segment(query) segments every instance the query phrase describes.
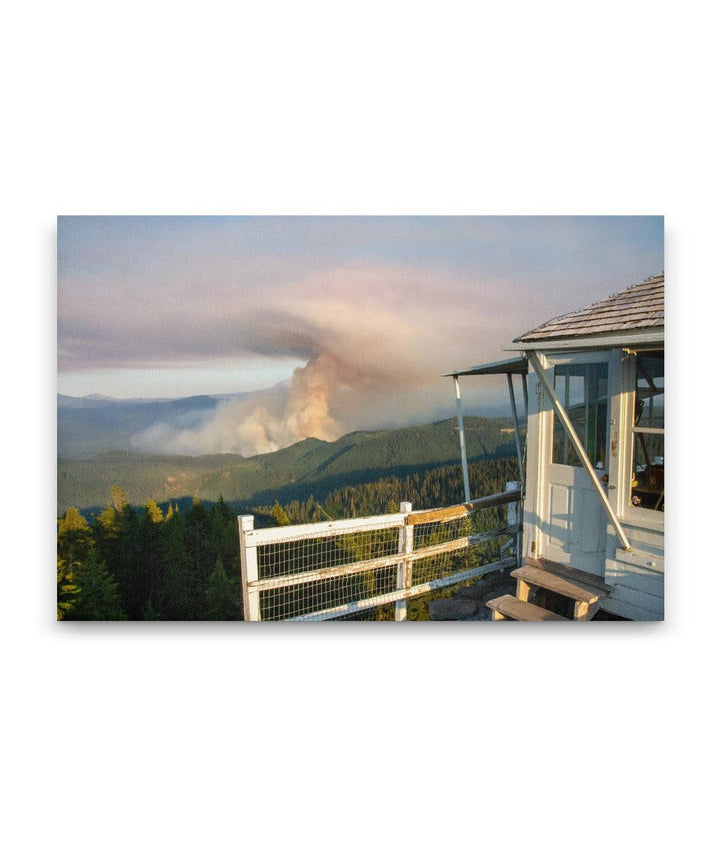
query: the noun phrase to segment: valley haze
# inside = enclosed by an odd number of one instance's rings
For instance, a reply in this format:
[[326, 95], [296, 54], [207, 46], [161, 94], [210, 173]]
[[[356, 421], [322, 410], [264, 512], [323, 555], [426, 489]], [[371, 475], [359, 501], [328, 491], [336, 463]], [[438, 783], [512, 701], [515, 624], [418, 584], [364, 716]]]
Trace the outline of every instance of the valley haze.
[[[337, 488], [423, 472], [439, 466], [458, 465], [459, 454], [457, 428], [454, 418], [424, 425], [385, 430], [352, 432], [334, 441], [309, 438], [277, 451], [249, 457], [232, 454], [218, 454], [199, 456], [143, 454], [126, 450], [100, 452], [84, 459], [58, 458], [58, 513], [63, 514], [69, 507], [100, 508], [108, 503], [112, 486], [122, 486], [132, 504], [143, 505], [151, 498], [158, 502], [190, 497], [213, 501], [221, 497], [250, 506], [272, 504], [275, 500], [306, 499], [311, 492], [318, 498]], [[514, 456], [515, 446], [507, 418], [466, 417], [465, 425], [468, 456], [471, 462], [490, 458]]]
[[[57, 395], [58, 435], [58, 457], [66, 459], [83, 459], [101, 452], [128, 451], [151, 454], [176, 454], [193, 456], [223, 453], [250, 456], [256, 453], [254, 448], [242, 442], [233, 432], [237, 414], [249, 399], [255, 402], [287, 389], [288, 383], [284, 381], [273, 389], [249, 392], [191, 396], [183, 398], [120, 399], [94, 394], [83, 397]], [[502, 407], [485, 407], [483, 415], [509, 418], [509, 413]], [[428, 418], [436, 420], [453, 416], [453, 408], [447, 407], [428, 414]], [[376, 425], [375, 430], [407, 427], [407, 425]], [[274, 448], [261, 449], [260, 453], [278, 450]], [[448, 402], [452, 398], [448, 387]], [[225, 431], [217, 430], [223, 424]]]

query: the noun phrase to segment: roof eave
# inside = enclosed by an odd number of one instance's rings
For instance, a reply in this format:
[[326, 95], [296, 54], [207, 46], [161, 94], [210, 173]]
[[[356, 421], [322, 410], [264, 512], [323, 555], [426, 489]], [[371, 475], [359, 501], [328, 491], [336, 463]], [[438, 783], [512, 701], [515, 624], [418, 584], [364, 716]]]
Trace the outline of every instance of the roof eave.
[[620, 347], [632, 347], [633, 345], [664, 344], [664, 326], [651, 328], [637, 329], [590, 335], [581, 335], [524, 341], [520, 339], [514, 341], [510, 347], [504, 350], [513, 351], [536, 351], [609, 349]]
[[527, 359], [520, 357], [516, 357], [512, 359], [499, 361], [472, 367], [466, 370], [452, 372], [444, 375], [446, 377], [455, 377], [475, 375], [523, 374], [528, 374], [528, 364]]

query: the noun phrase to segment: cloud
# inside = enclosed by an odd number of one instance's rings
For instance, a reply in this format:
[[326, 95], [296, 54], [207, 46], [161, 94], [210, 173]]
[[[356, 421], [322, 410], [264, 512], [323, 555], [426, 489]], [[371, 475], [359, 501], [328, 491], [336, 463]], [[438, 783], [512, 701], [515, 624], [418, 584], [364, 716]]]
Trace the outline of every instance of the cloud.
[[[444, 220], [436, 227], [420, 218], [416, 229], [410, 218], [394, 231], [390, 222], [366, 224], [374, 241], [385, 234], [384, 259], [361, 258], [314, 244], [309, 226], [305, 244], [295, 220], [287, 227], [271, 223], [277, 237], [292, 231], [293, 247], [278, 241], [270, 253], [235, 246], [220, 229], [210, 244], [187, 230], [180, 245], [162, 246], [156, 257], [146, 249], [135, 262], [125, 243], [117, 267], [82, 268], [83, 254], [64, 253], [59, 264], [58, 357], [60, 372], [97, 368], [187, 366], [232, 360], [291, 358], [301, 361], [288, 386], [239, 402], [223, 402], [205, 423], [180, 430], [159, 424], [134, 438], [139, 449], [193, 454], [220, 451], [248, 454], [273, 450], [310, 436], [331, 440], [344, 431], [427, 419], [452, 407], [452, 391], [444, 373], [500, 358], [513, 337], [552, 317], [606, 296], [613, 289], [600, 285], [602, 266], [596, 259], [598, 248], [613, 245], [611, 238], [587, 240], [591, 223], [509, 217], [522, 241], [513, 243], [506, 221], [465, 218]], [[427, 254], [432, 239], [438, 259], [398, 263], [393, 257]], [[620, 287], [656, 272], [654, 268], [620, 279]], [[341, 217], [332, 229], [353, 231]], [[484, 266], [476, 259], [484, 250], [490, 261]], [[331, 263], [333, 255], [345, 256], [345, 263]], [[457, 263], [450, 262], [456, 236]], [[321, 250], [323, 262], [311, 256]]]

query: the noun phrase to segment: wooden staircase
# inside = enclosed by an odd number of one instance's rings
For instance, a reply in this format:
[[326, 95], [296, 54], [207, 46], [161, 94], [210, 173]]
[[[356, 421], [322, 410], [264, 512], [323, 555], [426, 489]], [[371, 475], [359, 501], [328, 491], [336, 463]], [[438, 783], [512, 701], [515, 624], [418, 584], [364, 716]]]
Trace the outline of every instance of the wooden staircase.
[[[599, 611], [602, 600], [613, 590], [597, 576], [566, 566], [544, 560], [527, 559], [526, 564], [510, 574], [517, 580], [516, 596], [508, 594], [488, 601], [486, 605], [492, 610], [492, 620], [541, 621], [562, 621], [566, 620], [589, 621]], [[560, 604], [572, 604], [572, 618], [560, 614], [534, 601], [542, 599]]]

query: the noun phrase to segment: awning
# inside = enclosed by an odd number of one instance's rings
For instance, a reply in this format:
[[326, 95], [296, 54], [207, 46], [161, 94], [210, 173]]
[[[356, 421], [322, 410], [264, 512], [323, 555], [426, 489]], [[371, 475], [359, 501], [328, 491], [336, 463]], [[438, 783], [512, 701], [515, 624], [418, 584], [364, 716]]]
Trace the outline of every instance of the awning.
[[454, 377], [474, 375], [517, 374], [528, 374], [528, 360], [524, 357], [512, 357], [514, 358], [473, 367], [463, 371], [454, 372], [444, 375], [446, 377]]
[[[527, 425], [528, 405], [527, 376], [528, 372], [528, 358], [521, 356], [473, 367], [469, 369], [448, 374], [444, 377], [452, 377], [455, 386], [457, 417], [465, 502], [470, 502], [470, 493], [468, 465], [459, 381], [459, 376], [483, 376], [506, 375], [515, 429], [514, 434], [517, 455], [521, 497], [525, 495], [524, 458], [524, 450], [522, 442], [513, 382], [513, 375], [520, 374], [525, 410], [525, 420]], [[522, 539], [518, 538], [516, 545], [518, 565], [522, 562]], [[522, 505], [520, 505], [518, 516], [518, 525], [522, 528]]]

